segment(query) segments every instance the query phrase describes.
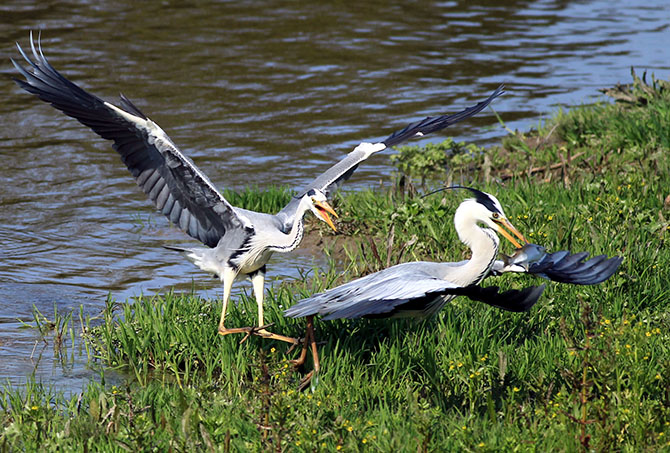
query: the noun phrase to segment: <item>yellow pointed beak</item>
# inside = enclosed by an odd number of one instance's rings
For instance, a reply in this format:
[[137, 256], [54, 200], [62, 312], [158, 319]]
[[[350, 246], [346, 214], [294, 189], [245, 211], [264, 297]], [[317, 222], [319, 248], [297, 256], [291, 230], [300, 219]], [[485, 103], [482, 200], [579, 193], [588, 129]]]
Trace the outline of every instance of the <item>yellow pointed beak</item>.
[[500, 218], [493, 221], [498, 225], [498, 232], [511, 242], [516, 248], [520, 248], [523, 246], [509, 233], [511, 232], [518, 238], [526, 244], [528, 242], [522, 234], [512, 225], [508, 219], [504, 218]]
[[329, 214], [332, 214], [336, 219], [338, 216], [334, 210], [327, 202], [315, 201], [314, 204], [322, 219], [335, 231], [337, 231], [335, 226], [330, 218]]

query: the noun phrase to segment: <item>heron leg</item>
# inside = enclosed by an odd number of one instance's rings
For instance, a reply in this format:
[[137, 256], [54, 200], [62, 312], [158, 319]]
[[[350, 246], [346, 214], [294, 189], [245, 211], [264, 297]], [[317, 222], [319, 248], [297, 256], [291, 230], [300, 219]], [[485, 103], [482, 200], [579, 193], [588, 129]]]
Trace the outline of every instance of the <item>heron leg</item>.
[[[273, 333], [265, 329], [272, 324], [264, 324], [264, 308], [263, 310], [264, 293], [265, 265], [254, 273], [250, 275], [257, 304], [258, 310], [258, 327], [246, 328], [242, 328], [247, 334], [241, 342], [245, 341], [250, 335], [256, 335], [264, 338], [277, 340], [293, 344], [298, 344], [298, 340], [293, 338]], [[234, 331], [239, 329], [230, 329]]]
[[317, 350], [317, 345], [314, 331], [313, 322], [313, 316], [310, 316], [307, 321], [311, 339], [310, 341], [312, 352], [313, 364], [314, 370], [313, 368], [314, 375], [318, 375], [320, 368], [320, 363]]
[[223, 284], [223, 303], [221, 315], [219, 324], [218, 329], [218, 333], [222, 335], [226, 335], [232, 333], [237, 333], [225, 328], [224, 324], [227, 307], [230, 297], [232, 286], [236, 276], [236, 274], [234, 271], [226, 269], [223, 274], [222, 278]]
[[314, 330], [313, 321], [313, 316], [307, 316], [307, 325], [306, 334], [303, 343], [303, 347], [300, 355], [298, 359], [291, 361], [296, 368], [304, 364], [306, 359], [308, 347], [311, 347], [313, 362], [313, 370], [311, 371], [302, 378], [299, 385], [299, 390], [305, 389], [319, 373], [320, 369], [320, 362], [318, 356], [317, 347]]
[[307, 351], [314, 337], [313, 326], [313, 316], [309, 316], [306, 318], [307, 324], [305, 336], [302, 342], [302, 347], [300, 356], [296, 359], [290, 361], [296, 369], [305, 363], [307, 355]]
[[261, 329], [264, 325], [264, 313], [263, 309], [264, 289], [265, 268], [264, 266], [254, 273], [251, 277], [252, 285], [258, 308], [258, 325]]
[[222, 312], [218, 330], [219, 335], [224, 335], [240, 333], [246, 334], [240, 342], [244, 342], [251, 335], [256, 335], [264, 338], [277, 340], [293, 344], [299, 344], [298, 340], [293, 338], [273, 333], [265, 329], [272, 324], [266, 325], [264, 323], [263, 302], [264, 288], [265, 266], [249, 276], [251, 277], [254, 293], [258, 307], [259, 323], [258, 327], [225, 328], [224, 321], [227, 307], [233, 282], [237, 274], [233, 271], [225, 271], [223, 276], [224, 296]]
[[277, 340], [289, 343], [293, 345], [299, 344], [299, 340], [294, 338], [273, 333], [266, 330], [266, 328], [273, 324], [269, 324], [264, 326], [256, 327], [223, 328], [219, 327], [219, 335], [225, 335], [239, 333], [244, 333], [245, 335], [240, 342], [241, 343], [247, 340], [249, 336], [254, 335], [269, 339]]
[[256, 327], [251, 327], [232, 329], [228, 329], [231, 331], [236, 331], [230, 333], [246, 333], [245, 337], [240, 341], [240, 343], [244, 342], [250, 335], [254, 335], [262, 337], [268, 339], [272, 339], [281, 341], [289, 343], [295, 346], [295, 345], [299, 344], [299, 340], [295, 338], [285, 336], [273, 333], [266, 330], [265, 328], [272, 325], [272, 323], [264, 326]]
[[309, 337], [309, 333], [306, 329], [306, 333], [304, 338], [302, 341], [302, 345], [301, 352], [298, 358], [290, 361], [296, 369], [303, 365], [305, 363], [307, 355]]

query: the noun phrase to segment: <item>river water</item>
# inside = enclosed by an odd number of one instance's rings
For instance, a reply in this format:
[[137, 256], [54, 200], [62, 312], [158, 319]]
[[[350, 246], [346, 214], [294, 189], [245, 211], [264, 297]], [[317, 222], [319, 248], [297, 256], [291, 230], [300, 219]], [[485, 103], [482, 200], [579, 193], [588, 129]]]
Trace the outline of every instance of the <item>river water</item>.
[[[9, 79], [16, 74], [8, 58], [18, 56], [14, 42], [27, 46], [29, 30], [42, 30], [42, 46], [51, 63], [63, 73], [100, 97], [113, 101], [121, 90], [166, 131], [218, 186], [241, 189], [249, 185], [286, 185], [297, 188], [351, 150], [359, 141], [380, 139], [409, 122], [436, 113], [455, 112], [486, 97], [499, 83], [506, 82], [508, 93], [493, 104], [510, 128], [527, 129], [558, 107], [593, 101], [598, 89], [630, 80], [630, 66], [669, 78], [670, 15], [666, 0], [649, 0], [642, 7], [626, 1], [420, 1], [394, 5], [386, 1], [356, 2], [323, 1], [310, 5], [295, 1], [199, 2], [58, 2], [5, 0], [0, 7], [0, 69], [4, 96], [0, 108], [0, 210], [0, 378], [17, 385], [32, 373], [40, 380], [75, 391], [92, 375], [81, 359], [65, 366], [48, 351], [39, 356], [42, 347], [34, 330], [21, 328], [17, 319], [30, 320], [33, 305], [47, 315], [83, 306], [87, 314], [100, 311], [108, 294], [120, 300], [173, 288], [187, 291], [193, 286], [210, 297], [220, 296], [219, 284], [174, 253], [160, 247], [164, 242], [194, 243], [153, 210], [107, 142], [21, 90]], [[473, 119], [447, 130], [446, 134], [482, 145], [497, 142], [505, 133], [489, 109]], [[323, 259], [306, 250], [273, 258], [269, 281], [291, 277]], [[392, 170], [387, 153], [372, 158], [358, 170], [348, 188], [372, 186]], [[423, 141], [445, 139], [443, 134]]]

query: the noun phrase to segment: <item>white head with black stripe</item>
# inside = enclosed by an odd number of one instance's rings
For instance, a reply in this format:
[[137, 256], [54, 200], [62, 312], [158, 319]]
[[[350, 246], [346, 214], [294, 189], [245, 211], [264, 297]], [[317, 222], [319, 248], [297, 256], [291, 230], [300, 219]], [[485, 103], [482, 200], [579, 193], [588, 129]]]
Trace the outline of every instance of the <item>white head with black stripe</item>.
[[460, 204], [455, 214], [454, 219], [456, 229], [462, 242], [472, 246], [472, 239], [471, 234], [472, 228], [481, 223], [499, 233], [513, 244], [516, 248], [521, 248], [522, 244], [517, 241], [514, 236], [521, 240], [524, 244], [528, 242], [524, 237], [511, 223], [506, 216], [500, 203], [496, 197], [490, 194], [465, 186], [450, 186], [430, 193], [451, 189], [465, 189], [470, 191], [474, 196], [474, 198], [467, 199]]

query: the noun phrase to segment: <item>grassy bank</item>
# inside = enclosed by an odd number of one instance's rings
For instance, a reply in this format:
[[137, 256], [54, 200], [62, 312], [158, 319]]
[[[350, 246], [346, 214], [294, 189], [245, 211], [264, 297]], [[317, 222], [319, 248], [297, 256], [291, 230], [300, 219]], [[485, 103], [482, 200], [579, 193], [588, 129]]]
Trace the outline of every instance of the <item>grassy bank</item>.
[[[599, 286], [581, 287], [549, 283], [539, 303], [527, 314], [512, 314], [458, 298], [433, 319], [421, 322], [402, 320], [320, 322], [316, 324], [323, 369], [314, 391], [296, 392], [303, 370], [295, 372], [287, 361], [297, 355], [284, 344], [252, 338], [241, 344], [232, 336], [222, 338], [215, 334], [221, 302], [176, 293], [124, 303], [109, 302], [100, 322], [82, 321], [84, 337], [99, 362], [127, 373], [127, 384], [117, 388], [93, 383], [79, 395], [67, 396], [36, 384], [0, 392], [0, 450], [45, 450], [306, 451], [656, 451], [670, 448], [670, 246], [670, 199], [670, 99], [666, 85], [650, 87], [639, 80], [633, 87], [616, 91], [629, 102], [581, 107], [558, 113], [533, 131], [512, 134], [499, 146], [485, 151], [447, 141], [422, 155], [411, 148], [401, 149], [394, 162], [403, 170], [389, 190], [346, 193], [336, 198], [340, 233], [333, 235], [314, 220], [312, 227], [332, 244], [330, 267], [310, 271], [305, 279], [274, 286], [267, 291], [266, 316], [276, 332], [301, 337], [304, 322], [282, 318], [282, 310], [304, 296], [400, 261], [423, 259], [453, 261], [467, 258], [468, 252], [457, 240], [452, 221], [454, 210], [465, 195], [449, 191], [421, 199], [417, 194], [443, 181], [464, 182], [497, 195], [511, 220], [528, 238], [549, 248], [624, 256], [620, 272]], [[233, 202], [274, 209], [290, 194], [278, 189], [265, 201], [252, 189]], [[255, 323], [255, 301], [244, 296], [230, 314], [230, 326]], [[540, 283], [525, 276], [507, 276], [490, 281], [508, 288]]]

